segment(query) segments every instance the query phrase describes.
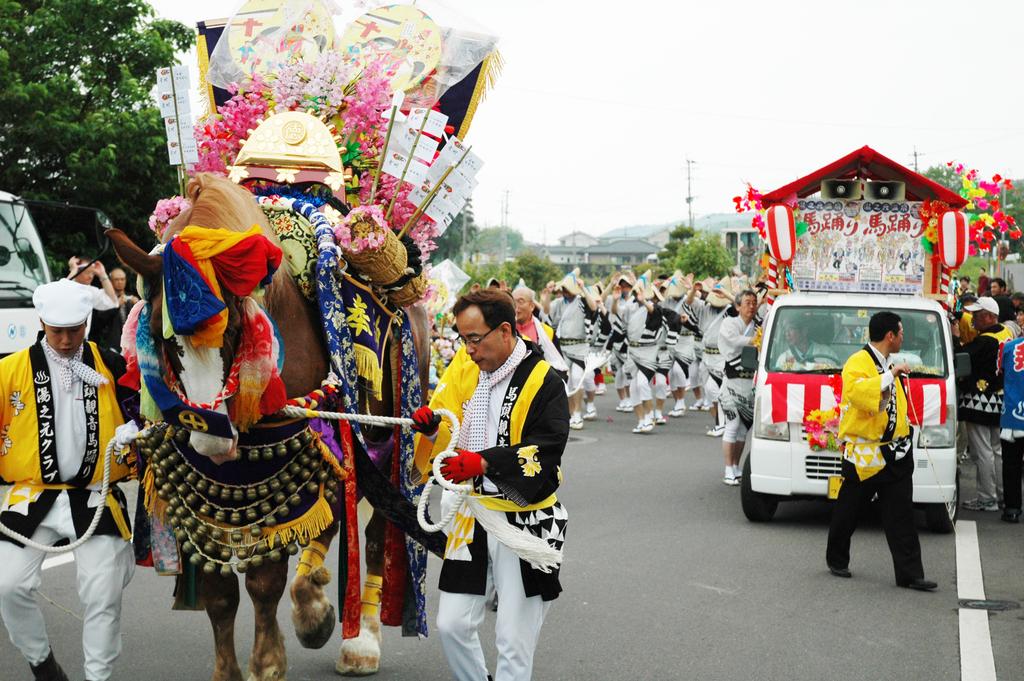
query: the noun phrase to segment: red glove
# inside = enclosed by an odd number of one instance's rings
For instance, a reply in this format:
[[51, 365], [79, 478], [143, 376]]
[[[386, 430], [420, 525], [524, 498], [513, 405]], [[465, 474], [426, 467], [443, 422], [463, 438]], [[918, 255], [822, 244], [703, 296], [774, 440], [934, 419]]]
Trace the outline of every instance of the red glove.
[[445, 460], [441, 468], [442, 475], [448, 480], [455, 483], [460, 483], [484, 474], [484, 459], [478, 453], [456, 448], [457, 456], [451, 457]]
[[422, 406], [413, 413], [412, 418], [414, 423], [411, 427], [413, 431], [429, 436], [434, 435], [437, 431], [441, 422], [441, 417], [433, 412], [428, 406]]

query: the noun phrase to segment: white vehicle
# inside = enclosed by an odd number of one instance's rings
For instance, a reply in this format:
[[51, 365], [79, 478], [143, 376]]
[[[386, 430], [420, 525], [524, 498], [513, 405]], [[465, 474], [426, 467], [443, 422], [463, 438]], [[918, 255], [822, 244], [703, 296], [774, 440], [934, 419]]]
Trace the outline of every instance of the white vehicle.
[[[868, 342], [868, 321], [875, 312], [887, 309], [900, 315], [905, 333], [902, 351], [891, 359], [909, 363], [911, 370], [908, 415], [913, 426], [913, 502], [924, 510], [930, 530], [949, 533], [958, 506], [959, 486], [956, 447], [956, 376], [970, 369], [962, 354], [956, 366], [946, 313], [938, 303], [925, 297], [850, 293], [793, 293], [777, 298], [765, 322], [763, 339], [756, 367], [754, 421], [743, 471], [741, 498], [743, 511], [750, 521], [763, 522], [771, 520], [781, 500], [834, 498], [841, 476], [841, 453], [827, 449], [811, 450], [803, 426], [803, 414], [811, 407], [829, 408], [836, 403], [826, 377], [840, 374], [845, 361]], [[745, 368], [753, 368], [753, 351], [744, 355]]]
[[36, 226], [26, 205], [17, 197], [0, 190], [0, 358], [29, 346], [35, 341], [40, 325], [32, 303], [32, 295], [37, 286], [50, 281], [50, 272]]

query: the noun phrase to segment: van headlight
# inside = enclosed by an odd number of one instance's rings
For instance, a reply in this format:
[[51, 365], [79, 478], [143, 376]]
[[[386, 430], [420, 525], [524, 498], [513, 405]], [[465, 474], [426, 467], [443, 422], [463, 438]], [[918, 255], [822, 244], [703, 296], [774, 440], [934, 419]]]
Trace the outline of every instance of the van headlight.
[[755, 397], [754, 413], [755, 423], [754, 433], [755, 437], [761, 439], [781, 441], [789, 441], [790, 437], [790, 424], [787, 422], [774, 423], [766, 422], [761, 413], [762, 405], [762, 401], [760, 395]]
[[938, 425], [922, 426], [918, 437], [918, 446], [925, 448], [945, 448], [954, 446], [955, 442], [955, 419], [947, 419], [945, 424]]

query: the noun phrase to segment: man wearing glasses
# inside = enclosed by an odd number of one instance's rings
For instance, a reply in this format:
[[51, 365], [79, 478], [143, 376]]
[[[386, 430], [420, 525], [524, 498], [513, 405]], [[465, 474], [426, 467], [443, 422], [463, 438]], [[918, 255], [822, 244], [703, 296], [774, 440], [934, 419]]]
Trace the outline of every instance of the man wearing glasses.
[[[432, 410], [448, 409], [458, 417], [462, 427], [454, 455], [441, 467], [444, 477], [456, 483], [472, 482], [475, 496], [486, 507], [503, 513], [510, 524], [548, 542], [554, 549], [562, 549], [567, 516], [555, 493], [561, 481], [560, 460], [569, 435], [569, 411], [564, 385], [536, 345], [516, 334], [513, 300], [505, 291], [482, 290], [461, 296], [453, 308], [457, 328], [471, 362], [450, 365], [441, 378], [428, 407], [420, 407], [413, 416], [418, 433], [417, 458], [423, 472], [434, 455], [449, 448], [450, 430]], [[547, 609], [561, 591], [557, 568], [545, 573], [533, 568], [476, 523], [472, 514], [459, 513], [450, 527], [441, 574], [437, 627], [453, 677], [459, 681], [487, 681], [488, 674], [477, 631], [484, 614], [486, 595], [492, 586], [499, 599], [496, 627], [497, 664], [493, 678], [497, 681], [525, 681], [531, 678], [534, 652]], [[441, 500], [443, 512], [458, 498], [446, 490]]]

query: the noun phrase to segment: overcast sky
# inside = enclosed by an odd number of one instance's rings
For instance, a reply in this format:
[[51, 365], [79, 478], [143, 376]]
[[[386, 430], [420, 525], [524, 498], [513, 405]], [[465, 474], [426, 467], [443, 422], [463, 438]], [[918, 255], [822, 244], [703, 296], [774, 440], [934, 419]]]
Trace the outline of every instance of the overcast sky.
[[[669, 222], [686, 217], [686, 158], [691, 160], [695, 215], [729, 211], [747, 180], [763, 191], [774, 189], [865, 144], [912, 168], [915, 145], [921, 170], [956, 158], [988, 175], [1024, 176], [1024, 94], [1019, 84], [1024, 2], [1002, 0], [973, 5], [962, 0], [865, 0], [843, 3], [802, 1], [655, 0], [639, 4], [573, 0], [445, 0], [498, 35], [506, 65], [497, 86], [480, 107], [467, 138], [486, 163], [473, 199], [478, 222], [487, 227], [501, 224], [501, 196], [509, 190], [509, 225], [522, 231], [529, 241], [551, 241], [576, 229], [596, 234], [620, 226]], [[151, 0], [160, 15], [194, 26], [197, 20], [231, 16], [241, 0]]]

